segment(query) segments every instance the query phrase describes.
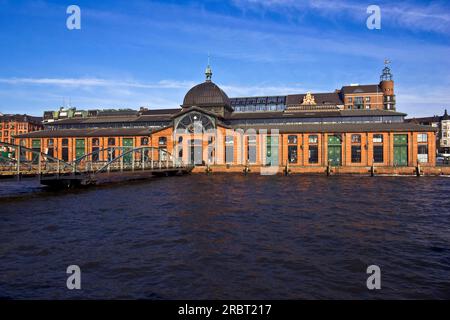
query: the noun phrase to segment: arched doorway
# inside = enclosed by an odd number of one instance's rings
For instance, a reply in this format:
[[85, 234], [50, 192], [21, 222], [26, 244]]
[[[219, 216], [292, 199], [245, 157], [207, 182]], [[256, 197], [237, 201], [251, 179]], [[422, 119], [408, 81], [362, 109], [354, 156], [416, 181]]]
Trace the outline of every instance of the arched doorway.
[[[213, 143], [209, 143], [210, 135], [214, 135], [215, 123], [214, 117], [208, 115], [198, 111], [191, 111], [176, 119], [174, 123], [175, 131], [175, 137], [174, 141], [177, 141], [177, 145], [175, 150], [178, 150], [178, 157], [182, 158], [185, 153], [185, 159], [189, 164], [196, 165], [204, 165], [214, 153]], [[208, 141], [208, 153], [205, 160], [204, 158], [203, 147], [203, 141]], [[182, 144], [184, 140], [186, 143]]]

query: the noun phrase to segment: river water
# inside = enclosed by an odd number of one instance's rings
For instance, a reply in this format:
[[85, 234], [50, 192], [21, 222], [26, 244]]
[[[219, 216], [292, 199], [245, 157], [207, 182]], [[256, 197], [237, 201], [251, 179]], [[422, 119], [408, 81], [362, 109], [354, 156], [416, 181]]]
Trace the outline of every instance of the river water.
[[[0, 299], [77, 299], [81, 298], [156, 299], [422, 299], [430, 298], [450, 299], [450, 177], [355, 177], [227, 175], [190, 175], [61, 192], [45, 191], [35, 181], [15, 182], [0, 181]], [[81, 269], [82, 290], [68, 290], [66, 268], [70, 265], [78, 265]], [[366, 286], [368, 265], [378, 265], [381, 269], [381, 290], [369, 291]]]

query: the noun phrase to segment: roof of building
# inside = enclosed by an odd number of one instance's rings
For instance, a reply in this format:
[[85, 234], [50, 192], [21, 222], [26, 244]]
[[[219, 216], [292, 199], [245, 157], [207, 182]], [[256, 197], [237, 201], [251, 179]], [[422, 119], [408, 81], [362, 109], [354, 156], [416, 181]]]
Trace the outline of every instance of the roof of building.
[[281, 111], [271, 112], [246, 112], [234, 113], [230, 114], [227, 118], [232, 120], [237, 119], [268, 119], [272, 118], [276, 119], [285, 118], [309, 118], [336, 117], [343, 117], [380, 116], [405, 116], [406, 114], [393, 111], [385, 110], [334, 110], [332, 111], [318, 111], [296, 112]]
[[212, 107], [216, 106], [221, 107], [230, 107], [231, 105], [230, 100], [224, 91], [211, 81], [207, 81], [195, 86], [189, 90], [184, 99], [182, 107], [184, 108], [196, 106], [199, 107]]
[[251, 97], [236, 97], [230, 98], [231, 105], [234, 106], [240, 106], [253, 105], [262, 104], [266, 105], [277, 104], [285, 104], [286, 100], [286, 96], [253, 96]]
[[421, 117], [415, 118], [417, 117], [405, 119], [406, 122], [421, 123], [437, 123], [443, 120], [450, 120], [450, 116], [448, 114], [446, 109], [443, 116], [441, 116], [435, 115], [431, 117]]
[[[410, 132], [408, 131], [424, 132], [437, 131], [437, 128], [410, 123], [346, 123], [344, 124], [312, 124], [290, 125], [251, 125], [235, 126], [234, 129], [242, 129], [244, 130], [253, 129], [257, 131], [262, 130], [279, 130], [280, 133], [323, 133], [366, 132]], [[168, 127], [158, 128], [159, 129], [135, 128], [81, 129], [51, 130], [39, 131], [14, 136], [16, 138], [54, 138], [77, 137], [98, 137], [131, 136], [148, 136], [153, 133], [166, 129]], [[229, 128], [227, 125], [220, 123], [220, 125]]]
[[[216, 114], [203, 109], [199, 107], [193, 107], [184, 109], [150, 110], [140, 115], [110, 116], [102, 116], [82, 118], [72, 118], [57, 120], [46, 125], [51, 127], [57, 125], [90, 125], [99, 124], [122, 123], [136, 124], [142, 122], [169, 122], [176, 116], [180, 116], [187, 112], [196, 111], [204, 112], [210, 115], [222, 119], [222, 117]], [[407, 114], [386, 110], [336, 110], [323, 111], [317, 110], [295, 112], [283, 111], [261, 112], [239, 112], [226, 114], [224, 120], [280, 119], [293, 118], [318, 118], [341, 117], [357, 117], [398, 116], [404, 116]]]
[[163, 122], [170, 121], [173, 114], [159, 114], [161, 115], [156, 114], [154, 115], [143, 115], [138, 117], [134, 122]]
[[17, 114], [5, 114], [0, 116], [0, 121], [5, 121], [28, 122], [38, 124], [42, 124], [40, 123], [44, 120], [43, 119], [42, 117], [37, 117], [24, 114], [23, 115]]
[[408, 115], [405, 113], [389, 110], [369, 109], [370, 110], [364, 109], [354, 109], [350, 110], [341, 110], [340, 113], [343, 116], [363, 116], [367, 115], [376, 116], [404, 116]]
[[262, 130], [279, 130], [280, 133], [324, 133], [367, 132], [401, 132], [414, 131], [425, 132], [436, 131], [436, 128], [429, 126], [424, 126], [411, 123], [348, 123], [343, 124], [312, 124], [290, 125], [249, 125], [236, 127], [245, 130], [249, 129]]
[[159, 122], [170, 121], [172, 114], [164, 114], [148, 114], [137, 116], [138, 115], [128, 116], [104, 116], [81, 118], [72, 118], [57, 120], [53, 122], [46, 124], [50, 126], [56, 125], [73, 124], [91, 124], [122, 123], [127, 123], [150, 122]]
[[[336, 92], [332, 92], [334, 93], [312, 93], [310, 94], [314, 97], [316, 104], [316, 105], [320, 106], [321, 105], [342, 105], [344, 104], [340, 97], [340, 95]], [[303, 100], [306, 95], [307, 94], [296, 94], [294, 95], [288, 95], [287, 97], [286, 104], [289, 108], [290, 105], [299, 105], [303, 103]]]
[[157, 130], [153, 130], [146, 128], [101, 128], [99, 129], [75, 129], [53, 130], [49, 130], [37, 131], [19, 135], [14, 136], [17, 138], [51, 138], [62, 137], [60, 138], [69, 137], [101, 137], [112, 136], [110, 137], [119, 136], [147, 136], [154, 132], [161, 130], [161, 128]]
[[342, 87], [341, 92], [346, 95], [347, 94], [369, 93], [375, 93], [377, 92], [382, 93], [382, 89], [380, 88], [378, 84], [374, 84], [370, 85], [364, 85], [346, 86]]
[[405, 122], [416, 123], [418, 124], [423, 123], [434, 123], [442, 121], [440, 116], [433, 116], [431, 117], [413, 118], [411, 118], [405, 119]]
[[[138, 113], [138, 111], [131, 109], [119, 109], [117, 110], [112, 109], [108, 110], [98, 110], [98, 111], [97, 115], [100, 116], [108, 117], [109, 116], [115, 117], [120, 116], [130, 116], [137, 115]], [[83, 112], [82, 110], [78, 110], [75, 112]]]
[[190, 107], [192, 108], [187, 108], [176, 114], [172, 115], [172, 118], [175, 118], [183, 115], [187, 113], [194, 112], [194, 111], [203, 113], [213, 117], [215, 117], [219, 119], [223, 119], [223, 117], [222, 116], [211, 111], [206, 110], [199, 107]]
[[177, 108], [173, 109], [152, 109], [141, 112], [142, 115], [172, 115], [178, 113], [183, 110], [180, 108]]

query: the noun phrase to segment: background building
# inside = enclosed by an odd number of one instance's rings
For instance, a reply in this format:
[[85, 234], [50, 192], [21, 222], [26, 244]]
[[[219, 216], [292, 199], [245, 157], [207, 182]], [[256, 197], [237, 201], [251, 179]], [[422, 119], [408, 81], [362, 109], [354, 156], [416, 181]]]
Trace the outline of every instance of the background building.
[[340, 89], [335, 90], [334, 92], [297, 94], [285, 96], [250, 97], [232, 98], [230, 102], [234, 112], [261, 112], [286, 111], [331, 110], [360, 110], [364, 109], [369, 110], [396, 110], [396, 101], [395, 97], [393, 76], [387, 62], [380, 79], [380, 83], [365, 85], [353, 84], [349, 86], [344, 86]]
[[0, 114], [0, 142], [13, 143], [15, 142], [13, 136], [36, 131], [43, 129], [42, 118], [25, 115], [8, 115]]
[[446, 109], [443, 116], [437, 116], [437, 115], [430, 117], [415, 118], [407, 119], [404, 121], [418, 124], [430, 126], [437, 128], [438, 131], [436, 137], [437, 152], [444, 154], [450, 154], [450, 117]]
[[[386, 65], [380, 78], [380, 83], [365, 85], [353, 84], [331, 92], [319, 93], [305, 93], [280, 96], [267, 96], [226, 98], [227, 104], [225, 112], [234, 114], [241, 113], [258, 113], [312, 111], [368, 110], [379, 110], [396, 111], [396, 106], [393, 76], [386, 60]], [[107, 110], [94, 109], [90, 110], [79, 110], [71, 108], [61, 108], [56, 111], [44, 111], [43, 122], [48, 129], [77, 128], [97, 126], [106, 127], [161, 127], [168, 124], [166, 116], [179, 112], [181, 109], [150, 110], [143, 108], [136, 110], [129, 109]], [[218, 102], [227, 95], [212, 82], [208, 82], [204, 87], [196, 87], [195, 95], [202, 95], [201, 90], [206, 91], [215, 90], [219, 93], [218, 97], [207, 97], [199, 101], [186, 100], [181, 107], [184, 108], [188, 105], [194, 105], [212, 111], [223, 106]], [[190, 98], [195, 94], [191, 91]], [[210, 101], [213, 98], [217, 101]], [[210, 104], [207, 108], [205, 104]]]

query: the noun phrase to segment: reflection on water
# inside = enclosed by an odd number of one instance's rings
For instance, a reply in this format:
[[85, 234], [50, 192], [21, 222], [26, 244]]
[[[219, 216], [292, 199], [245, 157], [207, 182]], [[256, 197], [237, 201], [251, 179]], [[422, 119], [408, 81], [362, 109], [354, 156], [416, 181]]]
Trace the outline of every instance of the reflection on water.
[[12, 179], [8, 179], [0, 180], [0, 201], [5, 198], [19, 197], [44, 191], [39, 182], [37, 178], [29, 178], [31, 179], [26, 179], [19, 181]]
[[[20, 183], [0, 181], [0, 298], [133, 298], [156, 299], [210, 299], [395, 298], [450, 298], [450, 182], [449, 178], [288, 176], [194, 175], [65, 192], [48, 192], [41, 189], [35, 180]], [[65, 289], [67, 265], [78, 264], [82, 271], [82, 291], [75, 292]], [[382, 291], [369, 292], [366, 287], [366, 267], [372, 264], [380, 265], [382, 273]]]

